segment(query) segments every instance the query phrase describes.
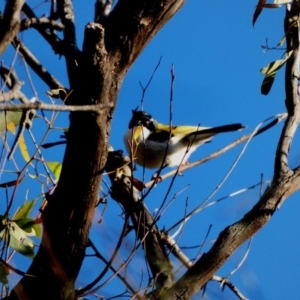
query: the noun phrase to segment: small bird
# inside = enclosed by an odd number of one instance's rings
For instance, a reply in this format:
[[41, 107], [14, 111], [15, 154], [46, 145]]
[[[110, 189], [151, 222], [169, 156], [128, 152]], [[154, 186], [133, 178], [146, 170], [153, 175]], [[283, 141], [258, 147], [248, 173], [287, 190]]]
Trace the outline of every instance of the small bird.
[[233, 124], [211, 128], [207, 127], [193, 126], [173, 126], [161, 124], [154, 120], [150, 114], [144, 111], [132, 110], [133, 115], [129, 123], [129, 128], [124, 137], [124, 141], [128, 152], [132, 155], [135, 162], [140, 165], [150, 169], [176, 166], [187, 163], [189, 156], [201, 145], [210, 141], [214, 135], [224, 132], [236, 131], [245, 128], [242, 124]]

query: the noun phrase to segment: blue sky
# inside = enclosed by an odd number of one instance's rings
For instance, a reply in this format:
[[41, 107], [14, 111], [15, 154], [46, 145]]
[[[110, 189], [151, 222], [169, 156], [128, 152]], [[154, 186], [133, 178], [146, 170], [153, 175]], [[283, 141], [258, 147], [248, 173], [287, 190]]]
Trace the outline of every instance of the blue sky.
[[[242, 122], [247, 128], [242, 132], [225, 134], [215, 137], [212, 142], [202, 147], [190, 157], [192, 162], [209, 154], [244, 134], [248, 134], [260, 123], [269, 117], [285, 112], [284, 101], [284, 83], [283, 70], [278, 74], [270, 94], [266, 96], [259, 94], [263, 76], [259, 70], [270, 62], [281, 57], [282, 51], [265, 51], [260, 47], [268, 41], [269, 46], [276, 46], [283, 35], [284, 8], [263, 11], [256, 24], [252, 27], [252, 19], [256, 1], [234, 1], [228, 2], [217, 0], [207, 1], [189, 0], [173, 19], [161, 30], [145, 49], [127, 75], [123, 83], [114, 117], [110, 142], [115, 149], [124, 149], [123, 138], [133, 109], [140, 105], [142, 92], [139, 81], [145, 86], [160, 58], [161, 63], [145, 96], [144, 109], [159, 121], [169, 123], [171, 69], [173, 65], [176, 75], [173, 99], [173, 124], [214, 126]], [[241, 267], [230, 279], [248, 299], [296, 299], [298, 292], [300, 262], [297, 258], [300, 252], [299, 231], [300, 226], [298, 192], [285, 202], [280, 210], [276, 212], [270, 222], [253, 238], [247, 259]], [[161, 228], [168, 228], [182, 216], [188, 198], [188, 211], [194, 208], [211, 194], [225, 176], [242, 149], [240, 145], [223, 156], [187, 172], [182, 177], [178, 177], [168, 199], [184, 189], [159, 221]], [[273, 166], [276, 148], [282, 124], [280, 124], [251, 141], [242, 157], [229, 178], [211, 201], [259, 182], [262, 175], [264, 180], [271, 180], [273, 173]], [[224, 227], [240, 219], [259, 199], [260, 189], [256, 188], [224, 201], [201, 212], [188, 222], [179, 241], [179, 245], [186, 246], [198, 245], [203, 242], [210, 224], [213, 226], [206, 241], [213, 241]], [[121, 224], [121, 211], [113, 201], [109, 201], [103, 224], [95, 224], [92, 230], [93, 238], [98, 240], [99, 248], [104, 246], [107, 256], [114, 247], [114, 235], [118, 236]], [[27, 45], [35, 38], [32, 50], [45, 66], [67, 85], [63, 59], [46, 55], [48, 48], [36, 34], [25, 32], [22, 37]], [[75, 0], [78, 44], [81, 48], [84, 27], [93, 17], [93, 1], [86, 1], [83, 7], [81, 1]], [[151, 211], [155, 212], [167, 190], [170, 179], [157, 186], [145, 201]], [[237, 266], [245, 253], [248, 245], [242, 245], [217, 274], [225, 277]], [[208, 285], [208, 296], [212, 299], [235, 299], [231, 292], [221, 293], [214, 283]], [[92, 262], [86, 262], [83, 274], [78, 280], [78, 285], [83, 286], [91, 281], [98, 271], [90, 269]], [[299, 166], [299, 133], [294, 139], [290, 156], [290, 167]], [[61, 160], [63, 147], [59, 147], [44, 153], [48, 160]], [[136, 270], [133, 282], [139, 278], [141, 271], [134, 269], [143, 261], [141, 252], [130, 270]], [[45, 92], [47, 88], [42, 84], [37, 83], [36, 88], [41, 99], [46, 100]], [[24, 75], [19, 76], [25, 83], [24, 89], [29, 98], [34, 95]], [[11, 62], [12, 55], [7, 52], [2, 58], [8, 66]], [[63, 125], [67, 124], [67, 114], [62, 114], [58, 121]], [[49, 142], [59, 138], [60, 133], [55, 132], [48, 138]], [[40, 192], [35, 192], [36, 186], [29, 186], [32, 197]], [[189, 257], [194, 257], [197, 250], [186, 250]], [[106, 297], [111, 293], [111, 286], [102, 292]], [[142, 178], [140, 167], [136, 172], [136, 178]], [[41, 133], [37, 125], [34, 131], [38, 137]], [[153, 171], [146, 171], [146, 179], [150, 178]], [[100, 211], [96, 211], [95, 221], [100, 217]], [[132, 245], [134, 239], [128, 238], [128, 245]], [[39, 8], [35, 11], [42, 14], [43, 9]], [[202, 249], [208, 251], [210, 243]], [[22, 68], [21, 62], [17, 63], [17, 68]]]

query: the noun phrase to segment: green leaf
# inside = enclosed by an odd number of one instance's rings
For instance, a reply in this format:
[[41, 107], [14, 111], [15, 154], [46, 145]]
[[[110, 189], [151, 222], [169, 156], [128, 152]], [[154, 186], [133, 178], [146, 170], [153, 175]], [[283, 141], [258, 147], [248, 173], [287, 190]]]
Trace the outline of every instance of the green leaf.
[[35, 246], [33, 241], [27, 237], [26, 233], [14, 222], [10, 222], [9, 226], [5, 227], [7, 228], [1, 231], [3, 232], [0, 232], [0, 237], [2, 238], [4, 237], [8, 242], [9, 240], [9, 246], [21, 254], [27, 257], [32, 258], [34, 257], [34, 246]]
[[272, 86], [275, 79], [276, 74], [279, 69], [284, 65], [291, 55], [293, 51], [292, 49], [289, 53], [287, 53], [285, 58], [274, 61], [270, 63], [265, 67], [260, 70], [261, 73], [266, 75], [265, 76], [261, 88], [261, 93], [265, 95], [267, 95], [271, 89]]
[[35, 219], [31, 218], [26, 218], [22, 219], [14, 220], [14, 221], [21, 229], [25, 231], [27, 236], [35, 236], [39, 238], [41, 236], [42, 230], [40, 224], [37, 224]]
[[32, 199], [34, 200], [27, 201], [27, 202], [23, 204], [23, 206], [18, 209], [14, 217], [15, 221], [16, 220], [24, 218], [28, 218], [37, 200], [38, 199]]
[[10, 233], [9, 242], [9, 246], [16, 250], [18, 252], [30, 258], [34, 258], [34, 251], [33, 253], [34, 246], [34, 242], [30, 239], [27, 236], [27, 235], [24, 230], [21, 229], [15, 222], [11, 222], [11, 226], [9, 228], [9, 235]]
[[48, 162], [46, 163], [49, 168], [53, 173], [57, 181], [59, 179], [62, 167], [62, 164], [58, 162]]
[[12, 123], [16, 126], [18, 126], [20, 123], [22, 116], [22, 111], [6, 111], [8, 112], [4, 112], [0, 113], [0, 132], [6, 131], [7, 127], [8, 123]]
[[10, 271], [6, 266], [1, 263], [0, 264], [0, 282], [4, 284], [7, 284], [8, 283], [8, 279], [7, 277], [10, 273]]
[[33, 236], [40, 237], [41, 235], [41, 228], [40, 224], [37, 224], [35, 219], [31, 218], [21, 218], [23, 219], [13, 220], [21, 229], [25, 231], [27, 236]]

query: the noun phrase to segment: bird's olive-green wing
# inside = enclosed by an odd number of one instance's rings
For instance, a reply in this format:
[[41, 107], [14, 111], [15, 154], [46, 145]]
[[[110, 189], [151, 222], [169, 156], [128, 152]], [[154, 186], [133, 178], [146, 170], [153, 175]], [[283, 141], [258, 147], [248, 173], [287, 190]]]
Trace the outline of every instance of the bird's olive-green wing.
[[[203, 127], [193, 126], [171, 126], [158, 123], [157, 126], [157, 130], [151, 134], [148, 138], [150, 140], [158, 142], [164, 142], [168, 141], [170, 137], [172, 137], [176, 136], [179, 138], [183, 138], [192, 134], [200, 130], [204, 129]], [[171, 134], [170, 136], [170, 132], [171, 130]]]

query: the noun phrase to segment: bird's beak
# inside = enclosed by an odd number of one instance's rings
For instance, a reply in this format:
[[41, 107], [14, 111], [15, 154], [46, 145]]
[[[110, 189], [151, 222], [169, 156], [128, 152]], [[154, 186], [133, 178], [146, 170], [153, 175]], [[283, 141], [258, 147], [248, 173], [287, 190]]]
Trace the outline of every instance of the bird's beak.
[[142, 131], [142, 126], [140, 125], [141, 126], [137, 126], [133, 133], [133, 139], [136, 143], [137, 142]]

